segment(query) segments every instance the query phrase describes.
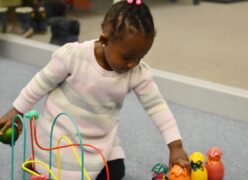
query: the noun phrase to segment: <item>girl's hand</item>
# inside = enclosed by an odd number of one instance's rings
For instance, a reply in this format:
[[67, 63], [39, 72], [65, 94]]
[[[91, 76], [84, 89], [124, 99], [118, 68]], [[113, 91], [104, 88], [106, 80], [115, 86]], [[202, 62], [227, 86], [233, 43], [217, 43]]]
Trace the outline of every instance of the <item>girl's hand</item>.
[[184, 168], [186, 168], [188, 172], [189, 175], [191, 171], [191, 169], [187, 153], [184, 151], [183, 146], [181, 140], [177, 140], [173, 142], [171, 142], [168, 146], [170, 151], [169, 166], [170, 169], [175, 165], [177, 164]]
[[[12, 108], [0, 118], [0, 135], [3, 135], [6, 130], [10, 127], [11, 127], [12, 119], [16, 114], [21, 114], [19, 115], [23, 116], [23, 114], [19, 112], [14, 108]], [[18, 130], [18, 133], [21, 134], [22, 130], [22, 124], [20, 120], [18, 119], [17, 118], [16, 122]]]

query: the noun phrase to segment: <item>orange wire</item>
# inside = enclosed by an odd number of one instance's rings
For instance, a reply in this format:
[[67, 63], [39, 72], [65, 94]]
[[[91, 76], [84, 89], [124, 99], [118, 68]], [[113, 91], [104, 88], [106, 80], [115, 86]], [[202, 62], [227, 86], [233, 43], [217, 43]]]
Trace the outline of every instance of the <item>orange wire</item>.
[[[31, 141], [32, 155], [32, 160], [35, 160], [35, 155], [34, 148], [34, 144], [33, 141], [34, 143], [33, 138], [32, 125], [32, 121], [30, 121], [30, 133]], [[35, 163], [32, 165], [34, 170], [36, 170], [35, 167]]]
[[[44, 150], [48, 151], [57, 149], [62, 148], [64, 148], [72, 146], [80, 146], [80, 144], [70, 144], [61, 146], [57, 146], [50, 148], [45, 148], [41, 146], [38, 142], [38, 140], [36, 134], [36, 121], [34, 121], [34, 137], [36, 145], [41, 149]], [[104, 162], [104, 163], [106, 170], [107, 180], [110, 180], [110, 175], [108, 165], [106, 160], [104, 156], [99, 149], [89, 144], [83, 144], [83, 146], [87, 146], [92, 148], [96, 150], [100, 155]], [[30, 125], [32, 126], [32, 122]], [[31, 126], [30, 128], [32, 128]]]

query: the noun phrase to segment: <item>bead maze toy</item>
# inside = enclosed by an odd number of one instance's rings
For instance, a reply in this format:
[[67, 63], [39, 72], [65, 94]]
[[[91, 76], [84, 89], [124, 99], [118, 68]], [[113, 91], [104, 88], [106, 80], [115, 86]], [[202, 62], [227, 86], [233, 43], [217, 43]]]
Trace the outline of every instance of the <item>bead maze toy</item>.
[[[25, 180], [25, 172], [27, 171], [32, 174], [31, 180], [47, 180], [52, 178], [54, 180], [58, 180], [62, 179], [61, 175], [60, 156], [59, 149], [71, 147], [75, 157], [76, 157], [77, 161], [81, 168], [81, 180], [85, 180], [85, 177], [90, 180], [90, 176], [84, 166], [84, 154], [83, 147], [86, 146], [91, 148], [98, 152], [102, 159], [105, 165], [106, 171], [106, 176], [107, 180], [110, 180], [109, 169], [106, 160], [104, 156], [99, 149], [89, 144], [83, 144], [82, 136], [77, 125], [75, 121], [69, 114], [65, 113], [60, 113], [54, 118], [50, 132], [50, 147], [44, 147], [39, 144], [38, 138], [36, 135], [36, 120], [38, 120], [39, 116], [38, 112], [33, 110], [25, 114], [24, 117], [30, 120], [30, 133], [32, 153], [32, 160], [26, 160], [26, 125], [24, 120], [22, 116], [18, 115], [18, 114], [13, 117], [12, 122], [12, 126], [5, 133], [1, 138], [0, 136], [0, 141], [11, 146], [11, 180], [14, 180], [14, 147], [15, 142], [19, 137], [16, 125], [15, 124], [17, 119], [21, 121], [23, 128], [23, 153], [22, 174], [22, 180]], [[60, 116], [66, 116], [73, 124], [77, 132], [80, 144], [74, 144], [69, 138], [65, 136], [61, 136], [58, 141], [57, 146], [52, 147], [52, 140], [54, 127]], [[34, 146], [34, 142], [42, 150], [49, 151], [49, 165], [48, 165], [41, 161], [36, 161], [35, 159]], [[51, 171], [52, 164], [52, 150], [57, 150], [57, 154], [56, 159], [57, 157], [58, 172], [56, 177], [55, 173]], [[49, 174], [49, 176], [38, 174], [35, 170], [35, 164], [39, 164], [46, 168]], [[81, 152], [81, 157], [76, 153], [75, 146], [79, 147]], [[34, 170], [28, 169], [25, 165], [32, 164]], [[60, 141], [65, 140], [68, 144], [60, 146]]]

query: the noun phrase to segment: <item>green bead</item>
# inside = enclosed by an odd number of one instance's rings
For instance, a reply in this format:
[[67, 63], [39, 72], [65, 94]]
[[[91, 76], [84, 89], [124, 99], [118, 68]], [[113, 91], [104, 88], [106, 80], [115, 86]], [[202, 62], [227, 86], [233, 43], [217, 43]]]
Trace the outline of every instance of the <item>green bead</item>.
[[37, 119], [39, 118], [39, 114], [38, 111], [33, 110], [31, 111], [30, 111], [26, 113], [25, 112], [25, 117], [29, 119], [29, 120], [33, 120], [32, 119], [34, 116], [36, 120]]

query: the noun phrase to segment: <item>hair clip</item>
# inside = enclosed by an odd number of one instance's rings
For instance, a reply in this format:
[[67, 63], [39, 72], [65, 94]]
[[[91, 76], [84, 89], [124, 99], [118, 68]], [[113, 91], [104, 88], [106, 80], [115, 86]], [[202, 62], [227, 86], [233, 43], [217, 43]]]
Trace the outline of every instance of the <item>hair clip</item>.
[[[136, 5], [141, 5], [142, 3], [142, 1], [140, 0], [136, 0]], [[134, 0], [127, 0], [128, 4], [133, 4]]]

